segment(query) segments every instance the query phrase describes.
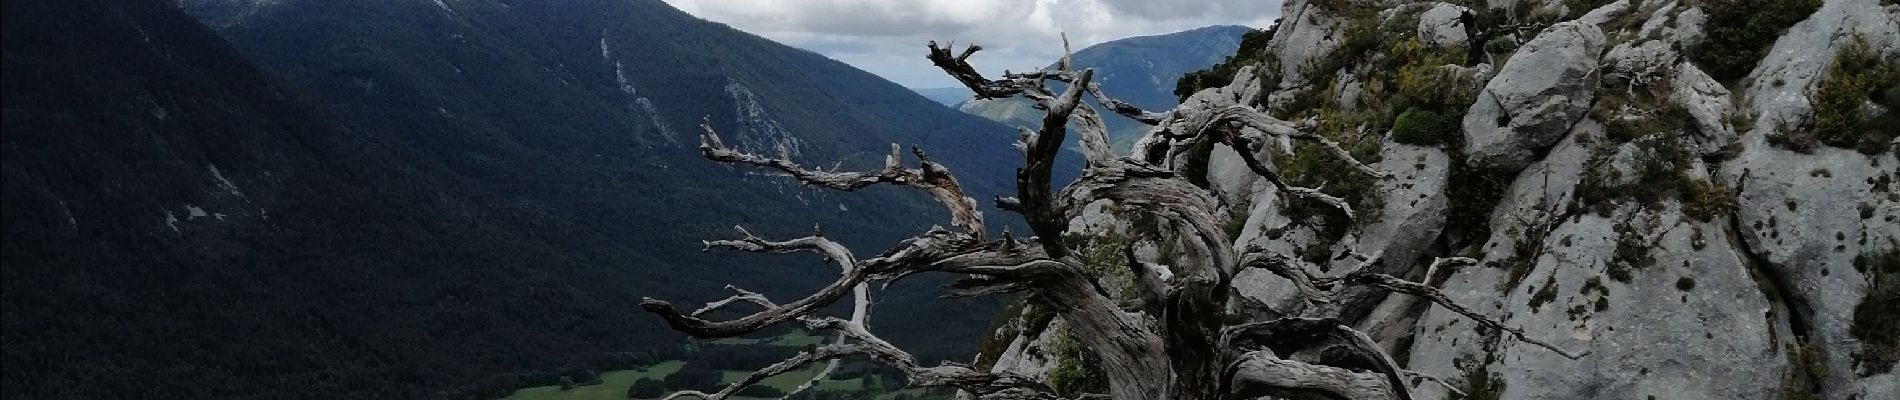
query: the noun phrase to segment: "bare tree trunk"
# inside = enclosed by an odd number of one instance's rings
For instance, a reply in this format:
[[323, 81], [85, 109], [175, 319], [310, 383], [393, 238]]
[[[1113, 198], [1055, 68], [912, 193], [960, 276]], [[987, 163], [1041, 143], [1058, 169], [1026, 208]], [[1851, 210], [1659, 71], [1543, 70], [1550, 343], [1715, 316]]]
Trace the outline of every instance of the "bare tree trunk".
[[[1405, 372], [1366, 335], [1339, 322], [1339, 304], [1365, 290], [1418, 296], [1568, 357], [1578, 357], [1452, 302], [1435, 288], [1387, 275], [1380, 256], [1346, 252], [1360, 261], [1357, 269], [1335, 278], [1321, 278], [1295, 257], [1256, 249], [1236, 253], [1221, 223], [1219, 200], [1181, 175], [1178, 155], [1222, 145], [1234, 148], [1251, 171], [1273, 184], [1281, 195], [1319, 201], [1353, 217], [1348, 203], [1314, 189], [1291, 186], [1255, 154], [1271, 140], [1292, 139], [1319, 145], [1369, 177], [1382, 178], [1387, 174], [1352, 158], [1342, 147], [1312, 132], [1312, 124], [1281, 121], [1250, 107], [1263, 89], [1250, 69], [1243, 69], [1231, 85], [1197, 93], [1174, 110], [1152, 113], [1108, 97], [1092, 79], [1092, 71], [1061, 69], [984, 78], [967, 60], [981, 48], [973, 45], [958, 54], [930, 43], [930, 60], [984, 99], [1024, 96], [1046, 113], [1037, 129], [1023, 129], [1018, 145], [1025, 155], [1013, 196], [997, 196], [997, 208], [1020, 214], [1036, 236], [988, 239], [983, 216], [948, 169], [915, 150], [918, 167], [907, 168], [896, 145], [882, 169], [857, 173], [806, 169], [785, 156], [769, 157], [727, 148], [709, 123], [702, 127], [701, 150], [712, 161], [772, 168], [806, 184], [847, 191], [881, 183], [919, 188], [948, 209], [954, 230], [932, 229], [872, 258], [862, 259], [820, 234], [784, 241], [761, 239], [740, 229], [741, 239], [706, 242], [707, 247], [771, 253], [816, 252], [842, 267], [838, 280], [803, 298], [782, 305], [745, 289], [690, 313], [681, 313], [664, 301], [645, 299], [644, 307], [680, 331], [702, 339], [738, 336], [792, 320], [839, 334], [837, 340], [761, 370], [716, 392], [684, 391], [672, 395], [725, 399], [744, 387], [812, 363], [862, 356], [903, 370], [912, 386], [957, 388], [983, 399], [1063, 399], [1043, 382], [1005, 372], [980, 371], [963, 365], [920, 366], [914, 358], [866, 329], [871, 299], [864, 285], [927, 272], [960, 274], [950, 294], [962, 296], [1021, 291], [1054, 310], [1086, 350], [1097, 356], [1109, 380], [1107, 396], [1117, 399], [1248, 399], [1266, 396], [1295, 399], [1410, 399]], [[1058, 238], [1088, 204], [1109, 201], [1145, 222], [1123, 250], [1140, 304], [1126, 310], [1099, 286], [1078, 255]], [[1310, 315], [1230, 325], [1225, 307], [1234, 299], [1233, 278], [1243, 268], [1263, 268], [1293, 282], [1303, 300]], [[1154, 127], [1136, 146], [1137, 158], [1117, 158], [1109, 149], [1102, 117], [1083, 100], [1091, 97], [1117, 114]], [[1055, 160], [1071, 127], [1078, 129], [1085, 160], [1083, 175], [1056, 193], [1051, 176]], [[1158, 265], [1136, 260], [1135, 244], [1178, 243], [1177, 265]], [[1344, 350], [1361, 361], [1350, 366], [1326, 365], [1303, 355], [1322, 349]], [[723, 322], [703, 319], [709, 312], [741, 304], [755, 305], [762, 310]], [[849, 319], [817, 316], [819, 310], [850, 295], [855, 306]], [[1476, 260], [1440, 258], [1433, 267]], [[1050, 91], [1049, 81], [1068, 85], [1060, 94]]]

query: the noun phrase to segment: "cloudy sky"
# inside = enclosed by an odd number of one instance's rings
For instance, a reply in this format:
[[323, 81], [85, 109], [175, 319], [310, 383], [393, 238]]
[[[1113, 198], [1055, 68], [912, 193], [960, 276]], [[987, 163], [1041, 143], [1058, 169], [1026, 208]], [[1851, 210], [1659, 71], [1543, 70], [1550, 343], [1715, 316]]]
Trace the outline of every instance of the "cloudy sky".
[[909, 87], [949, 87], [957, 84], [924, 59], [926, 41], [976, 43], [986, 47], [971, 62], [988, 73], [1039, 68], [1058, 59], [1062, 51], [1059, 35], [1066, 32], [1074, 49], [1124, 37], [1169, 33], [1211, 25], [1230, 24], [1263, 27], [1278, 16], [1281, 1], [1275, 0], [664, 0], [685, 12], [794, 46], [818, 52]]

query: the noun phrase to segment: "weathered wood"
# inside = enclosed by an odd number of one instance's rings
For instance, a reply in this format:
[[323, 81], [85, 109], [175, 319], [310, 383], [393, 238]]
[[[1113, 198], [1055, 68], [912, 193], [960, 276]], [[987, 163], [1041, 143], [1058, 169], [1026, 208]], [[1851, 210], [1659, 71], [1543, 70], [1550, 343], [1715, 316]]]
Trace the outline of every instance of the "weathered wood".
[[930, 161], [922, 149], [913, 149], [913, 153], [919, 160], [920, 168], [910, 169], [902, 167], [901, 146], [893, 144], [882, 169], [875, 171], [843, 172], [806, 169], [784, 156], [768, 157], [733, 150], [725, 146], [708, 120], [702, 123], [700, 150], [705, 157], [714, 161], [770, 167], [782, 171], [804, 184], [846, 191], [852, 191], [878, 183], [886, 183], [923, 189], [948, 210], [952, 218], [952, 224], [981, 240], [984, 229], [983, 214], [976, 208], [974, 199], [964, 195], [960, 183], [943, 165]]
[[[1078, 398], [1153, 399], [1411, 399], [1403, 369], [1367, 335], [1342, 322], [1341, 298], [1372, 290], [1419, 296], [1518, 338], [1572, 358], [1580, 357], [1455, 303], [1435, 288], [1384, 274], [1381, 255], [1342, 250], [1335, 259], [1357, 258], [1358, 265], [1330, 276], [1313, 272], [1296, 257], [1252, 247], [1237, 253], [1223, 223], [1228, 216], [1218, 198], [1180, 174], [1183, 155], [1205, 155], [1216, 144], [1234, 148], [1246, 166], [1285, 196], [1316, 200], [1354, 216], [1345, 200], [1287, 183], [1266, 157], [1269, 144], [1305, 140], [1368, 176], [1383, 179], [1388, 174], [1355, 159], [1339, 145], [1313, 131], [1314, 123], [1278, 120], [1252, 107], [1265, 88], [1248, 67], [1229, 85], [1197, 92], [1175, 109], [1156, 114], [1107, 97], [1088, 70], [1072, 70], [1065, 61], [1057, 70], [1006, 74], [992, 81], [968, 63], [978, 46], [959, 51], [929, 44], [929, 60], [985, 100], [1022, 96], [1045, 114], [1036, 127], [1022, 128], [1016, 145], [1023, 157], [1014, 194], [995, 194], [995, 207], [1021, 215], [1035, 236], [1019, 238], [1004, 229], [999, 240], [986, 239], [983, 216], [949, 170], [914, 148], [919, 167], [907, 169], [895, 144], [882, 169], [854, 173], [804, 168], [784, 156], [767, 157], [726, 148], [709, 123], [702, 128], [701, 151], [711, 161], [773, 168], [804, 184], [849, 191], [880, 183], [920, 188], [949, 210], [955, 231], [936, 227], [865, 260], [820, 234], [784, 241], [765, 240], [740, 229], [740, 239], [705, 242], [707, 247], [766, 253], [818, 253], [841, 268], [836, 281], [800, 299], [780, 304], [751, 291], [729, 286], [734, 294], [687, 314], [660, 300], [646, 299], [642, 305], [677, 330], [702, 338], [732, 337], [792, 320], [839, 334], [836, 340], [760, 370], [716, 392], [683, 391], [672, 395], [722, 399], [763, 379], [818, 362], [828, 362], [827, 374], [842, 357], [866, 357], [903, 371], [912, 386], [953, 387], [979, 399], [1061, 399], [1041, 381], [1005, 372], [982, 371], [952, 363], [929, 367], [867, 330], [871, 302], [866, 286], [933, 272], [961, 276], [948, 290], [955, 297], [1019, 291], [1054, 311], [1081, 346], [1096, 356], [1109, 381], [1107, 394], [1077, 394]], [[1101, 287], [1077, 254], [1059, 239], [1090, 204], [1111, 203], [1142, 232], [1130, 232], [1120, 252], [1134, 280], [1138, 305], [1125, 309]], [[1234, 324], [1226, 307], [1238, 298], [1231, 284], [1242, 268], [1262, 268], [1291, 281], [1304, 305], [1273, 321]], [[1120, 115], [1153, 127], [1128, 158], [1116, 157], [1109, 146], [1103, 116], [1088, 104], [1089, 98]], [[1057, 190], [1050, 175], [1070, 129], [1078, 129], [1085, 163], [1081, 177]], [[1134, 248], [1166, 244], [1179, 251], [1164, 265], [1141, 261]], [[849, 294], [855, 306], [849, 319], [818, 316], [819, 311]], [[746, 303], [762, 309], [732, 320], [709, 321], [708, 314]], [[1440, 258], [1429, 269], [1477, 262], [1467, 258]], [[825, 372], [797, 389], [808, 390]], [[1067, 85], [1058, 94], [1048, 83]]]
[[1327, 400], [1344, 399], [1399, 399], [1385, 378], [1378, 374], [1356, 373], [1345, 369], [1277, 358], [1270, 352], [1258, 351], [1249, 353], [1227, 370], [1224, 378], [1228, 381], [1227, 392], [1230, 398], [1245, 399], [1268, 397], [1286, 399], [1323, 399]]

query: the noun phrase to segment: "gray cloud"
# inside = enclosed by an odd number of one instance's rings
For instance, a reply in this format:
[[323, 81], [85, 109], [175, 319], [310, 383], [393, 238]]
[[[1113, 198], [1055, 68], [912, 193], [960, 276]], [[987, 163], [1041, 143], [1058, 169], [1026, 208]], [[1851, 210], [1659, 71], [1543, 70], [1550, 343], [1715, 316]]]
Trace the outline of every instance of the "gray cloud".
[[1236, 24], [1261, 27], [1277, 17], [1281, 1], [1212, 0], [1208, 1], [1161, 0], [1150, 1], [1134, 0], [664, 0], [690, 14], [826, 55], [909, 87], [953, 86], [954, 82], [933, 69], [923, 57], [923, 44], [931, 40], [982, 44], [986, 49], [973, 62], [995, 74], [1005, 69], [1026, 70], [1046, 65], [1061, 55], [1061, 34], [1066, 33], [1074, 49], [1129, 36], [1160, 34], [1218, 24]]

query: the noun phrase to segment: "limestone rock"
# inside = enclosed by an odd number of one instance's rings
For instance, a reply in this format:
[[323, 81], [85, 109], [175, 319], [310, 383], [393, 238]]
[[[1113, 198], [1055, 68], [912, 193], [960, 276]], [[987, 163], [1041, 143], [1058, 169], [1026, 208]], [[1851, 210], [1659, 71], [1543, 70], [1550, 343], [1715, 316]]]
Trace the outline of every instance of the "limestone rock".
[[[1575, 361], [1543, 348], [1474, 328], [1472, 321], [1435, 306], [1420, 321], [1410, 356], [1410, 368], [1439, 376], [1460, 377], [1484, 365], [1493, 379], [1505, 382], [1501, 399], [1609, 399], [1613, 398], [1730, 399], [1778, 399], [1780, 381], [1760, 376], [1779, 377], [1786, 366], [1774, 339], [1778, 328], [1774, 320], [1763, 317], [1773, 306], [1755, 286], [1740, 251], [1722, 240], [1722, 221], [1706, 222], [1686, 218], [1674, 202], [1655, 210], [1636, 203], [1624, 204], [1609, 216], [1568, 212], [1563, 204], [1573, 197], [1581, 170], [1588, 167], [1590, 146], [1579, 142], [1578, 135], [1601, 141], [1595, 123], [1588, 123], [1517, 177], [1490, 223], [1495, 235], [1478, 251], [1498, 264], [1475, 266], [1449, 274], [1443, 290], [1456, 300], [1563, 348], [1590, 353]], [[1423, 386], [1419, 398], [1441, 398], [1441, 388]], [[1626, 265], [1627, 283], [1610, 272], [1609, 265]]]
[[1446, 3], [1431, 3], [1431, 8], [1420, 14], [1417, 30], [1418, 37], [1427, 45], [1446, 46], [1469, 46], [1466, 28], [1459, 17], [1470, 10], [1466, 8]]
[[1012, 372], [1035, 379], [1047, 379], [1049, 375], [1058, 365], [1053, 356], [1053, 345], [1060, 330], [1062, 322], [1059, 318], [1051, 320], [1036, 336], [1019, 334], [999, 357], [991, 369], [992, 372]]
[[1681, 57], [1672, 47], [1671, 43], [1661, 40], [1642, 40], [1620, 43], [1603, 55], [1603, 63], [1607, 65], [1609, 70], [1608, 74], [1604, 79], [1607, 85], [1622, 86], [1654, 84], [1674, 71], [1676, 62]]
[[1827, 399], [1900, 397], [1900, 374], [1892, 373], [1861, 377], [1854, 373], [1853, 354], [1861, 348], [1849, 332], [1854, 308], [1863, 301], [1866, 278], [1849, 266], [1857, 255], [1891, 250], [1900, 237], [1900, 197], [1887, 182], [1900, 178], [1900, 160], [1891, 152], [1872, 157], [1849, 150], [1820, 146], [1807, 155], [1768, 144], [1765, 137], [1783, 126], [1798, 126], [1812, 119], [1811, 94], [1839, 50], [1857, 35], [1878, 51], [1900, 55], [1900, 6], [1881, 6], [1877, 0], [1827, 1], [1812, 16], [1788, 29], [1751, 74], [1741, 107], [1755, 116], [1754, 128], [1741, 136], [1742, 151], [1721, 169], [1721, 176], [1737, 193], [1737, 222], [1740, 237], [1772, 274], [1787, 282], [1789, 296], [1809, 309], [1806, 321], [1834, 373], [1824, 385]]
[[1751, 91], [1746, 94], [1746, 105], [1756, 113], [1754, 127], [1758, 133], [1772, 129], [1779, 123], [1797, 125], [1811, 118], [1812, 108], [1808, 98], [1834, 59], [1833, 55], [1857, 35], [1867, 41], [1869, 46], [1889, 54], [1900, 54], [1900, 7], [1880, 6], [1877, 0], [1845, 0], [1827, 2], [1808, 19], [1794, 25], [1778, 40], [1747, 80]]
[[1692, 47], [1700, 44], [1705, 34], [1703, 28], [1707, 21], [1707, 13], [1699, 8], [1691, 8], [1676, 15], [1676, 36], [1678, 43], [1685, 47]]
[[1737, 133], [1730, 122], [1733, 109], [1730, 91], [1691, 63], [1684, 62], [1677, 65], [1672, 78], [1672, 101], [1683, 108], [1695, 122], [1697, 137], [1697, 147], [1703, 155], [1713, 155], [1736, 143], [1738, 139]]
[[1392, 142], [1387, 142], [1382, 146], [1378, 168], [1393, 174], [1393, 178], [1378, 182], [1378, 192], [1384, 196], [1383, 206], [1374, 219], [1353, 233], [1353, 245], [1362, 252], [1380, 251], [1391, 263], [1410, 263], [1426, 250], [1443, 229], [1448, 202], [1445, 192], [1448, 179], [1451, 160], [1446, 152], [1437, 148], [1416, 146]]
[[1529, 164], [1537, 150], [1555, 144], [1588, 110], [1598, 85], [1598, 60], [1606, 41], [1603, 33], [1593, 25], [1572, 21], [1551, 26], [1514, 54], [1487, 84], [1463, 120], [1466, 137], [1465, 151], [1473, 160], [1515, 170]]
[[[1331, 252], [1349, 246], [1365, 253], [1379, 252], [1400, 271], [1409, 271], [1413, 266], [1412, 261], [1426, 252], [1443, 229], [1448, 205], [1445, 189], [1449, 178], [1450, 156], [1442, 149], [1387, 142], [1381, 147], [1379, 169], [1390, 172], [1393, 178], [1376, 183], [1384, 198], [1382, 209], [1365, 215], [1370, 220], [1328, 248], [1308, 248], [1318, 241], [1316, 232], [1283, 214], [1276, 195], [1266, 187], [1254, 198], [1248, 221], [1237, 241], [1236, 250], [1243, 251], [1250, 245], [1294, 255], [1298, 250]], [[1266, 271], [1250, 270], [1237, 275], [1235, 286], [1242, 295], [1279, 312], [1291, 307], [1292, 285]], [[1327, 271], [1342, 274], [1350, 269], [1351, 260], [1337, 261]]]
[[1269, 43], [1270, 51], [1277, 55], [1280, 64], [1266, 67], [1272, 70], [1267, 72], [1281, 78], [1278, 87], [1266, 98], [1267, 104], [1282, 104], [1303, 89], [1316, 85], [1308, 75], [1310, 73], [1329, 74], [1334, 71], [1309, 71], [1307, 66], [1319, 64], [1319, 60], [1339, 55], [1333, 54], [1343, 40], [1347, 24], [1352, 22], [1342, 16], [1332, 15], [1312, 2], [1296, 2], [1287, 3], [1283, 10], [1290, 11], [1283, 20], [1274, 37]]
[[1630, 12], [1631, 4], [1630, 0], [1620, 0], [1604, 5], [1592, 10], [1569, 10], [1573, 13], [1584, 13], [1575, 20], [1580, 23], [1599, 26], [1603, 25], [1626, 12]]

